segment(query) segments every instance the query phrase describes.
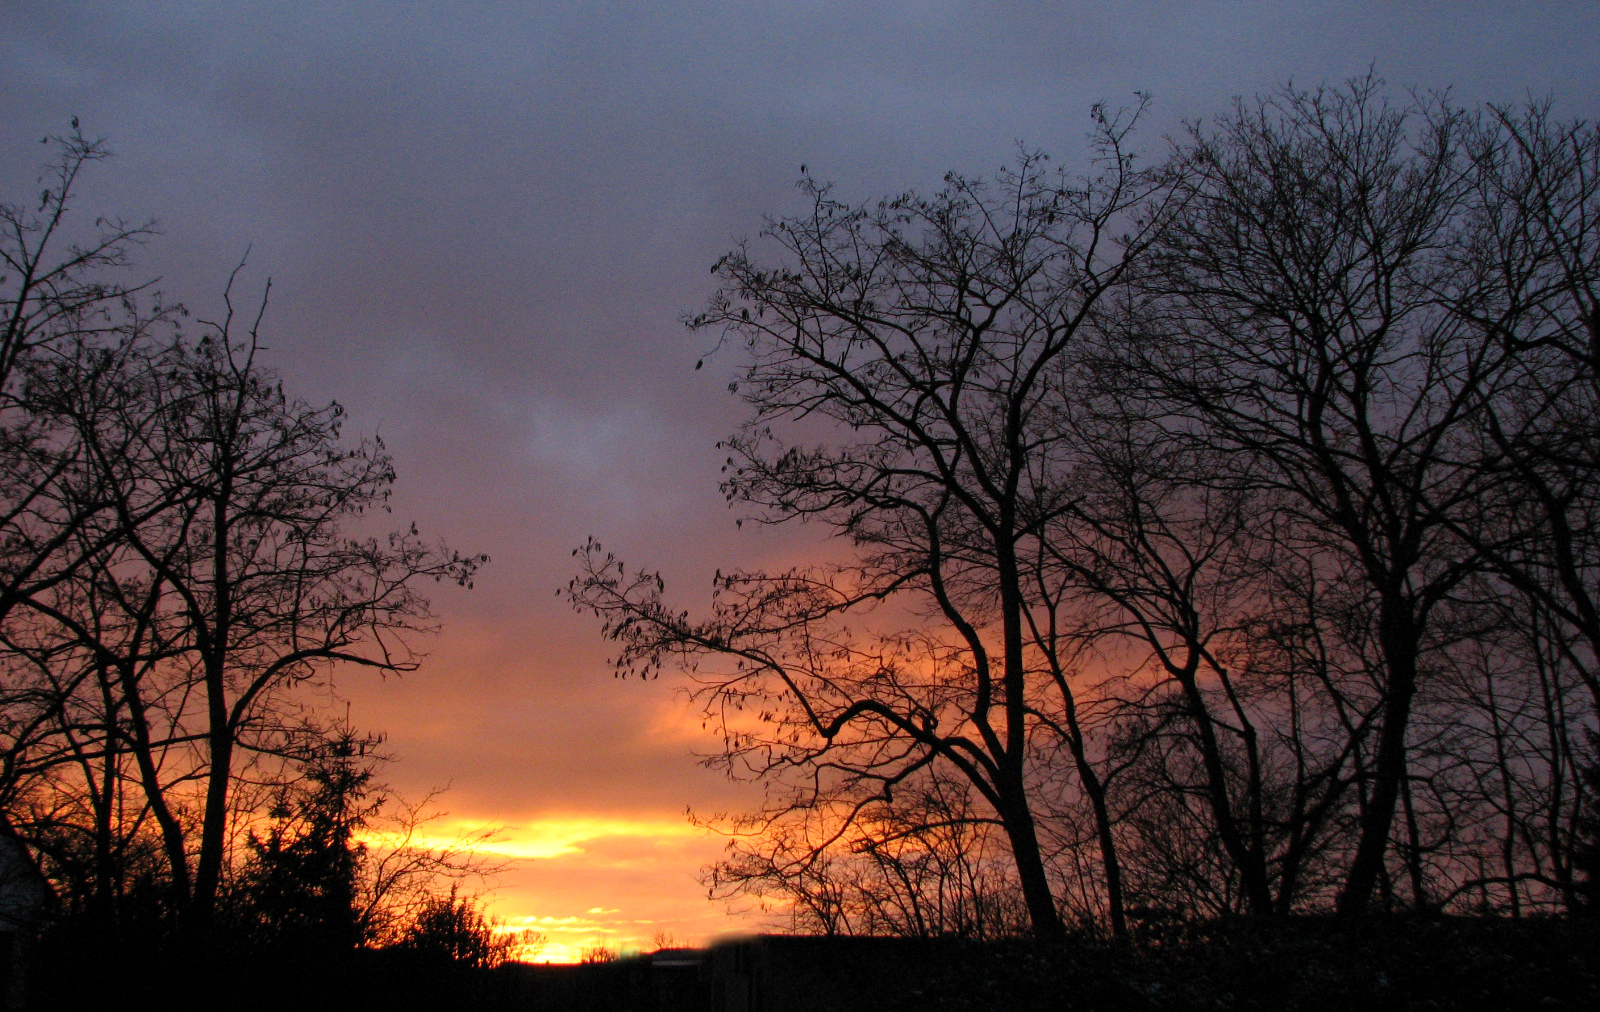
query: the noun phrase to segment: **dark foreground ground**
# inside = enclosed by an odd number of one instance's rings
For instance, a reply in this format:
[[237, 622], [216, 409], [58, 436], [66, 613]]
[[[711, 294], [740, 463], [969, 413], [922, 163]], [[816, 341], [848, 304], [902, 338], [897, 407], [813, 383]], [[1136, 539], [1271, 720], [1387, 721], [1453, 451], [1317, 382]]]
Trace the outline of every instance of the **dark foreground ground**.
[[881, 1007], [938, 1009], [1099, 1010], [1347, 1010], [1600, 1009], [1600, 925], [1557, 920], [1373, 919], [1354, 924], [1323, 919], [1206, 925], [1144, 950], [1087, 944], [1048, 950], [1022, 945], [970, 950], [958, 958], [919, 995]]
[[106, 951], [56, 954], [32, 980], [29, 1008], [269, 1009], [296, 1012], [319, 1010], [585, 1012], [890, 1012], [901, 1010], [1071, 1010], [1121, 1012], [1210, 1009], [1285, 1010], [1600, 1009], [1600, 921], [1407, 917], [1347, 922], [1319, 919], [1224, 922], [1186, 928], [1138, 948], [1081, 940], [1052, 948], [1021, 942], [984, 945], [953, 940], [836, 939], [763, 936], [713, 947], [580, 967], [506, 966], [490, 972], [417, 961], [392, 952], [358, 953], [336, 962], [282, 954], [170, 960], [128, 959]]

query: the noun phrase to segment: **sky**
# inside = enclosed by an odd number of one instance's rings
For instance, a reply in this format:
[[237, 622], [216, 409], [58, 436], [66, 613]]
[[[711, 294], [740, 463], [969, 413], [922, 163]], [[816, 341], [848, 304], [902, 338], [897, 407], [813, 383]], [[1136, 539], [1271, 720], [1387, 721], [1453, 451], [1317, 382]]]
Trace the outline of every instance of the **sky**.
[[1154, 103], [1134, 146], [1157, 158], [1186, 122], [1224, 113], [1233, 97], [1378, 73], [1394, 91], [1448, 89], [1461, 104], [1554, 98], [1561, 117], [1600, 117], [1600, 2], [1215, 2], [879, 0], [875, 2], [142, 2], [0, 1], [0, 194], [19, 200], [34, 187], [46, 135], [63, 133], [74, 115], [117, 154], [84, 181], [79, 210], [158, 220], [162, 234], [140, 253], [141, 270], [203, 317], [248, 249], [243, 287], [273, 282], [264, 340], [291, 393], [347, 407], [349, 435], [381, 434], [399, 467], [394, 520], [493, 558], [469, 593], [442, 588], [433, 600], [442, 625], [421, 671], [385, 681], [353, 672], [336, 683], [356, 725], [383, 731], [396, 760], [384, 777], [409, 798], [443, 786], [437, 833], [499, 825], [497, 853], [512, 861], [486, 900], [509, 923], [544, 930], [556, 959], [595, 943], [625, 950], [666, 934], [686, 943], [762, 925], [762, 914], [708, 900], [696, 874], [724, 845], [685, 817], [753, 808], [760, 788], [726, 781], [695, 758], [714, 749], [668, 674], [652, 682], [614, 680], [596, 623], [555, 596], [575, 571], [570, 551], [592, 534], [629, 561], [660, 568], [689, 605], [702, 600], [716, 568], [777, 566], [825, 549], [818, 531], [737, 527], [718, 489], [718, 440], [739, 424], [742, 404], [725, 389], [740, 361], [727, 351], [694, 368], [716, 342], [681, 325], [715, 288], [709, 265], [769, 216], [801, 211], [800, 166], [854, 200], [937, 186], [945, 171], [990, 175], [1025, 146], [1082, 165], [1091, 104]]

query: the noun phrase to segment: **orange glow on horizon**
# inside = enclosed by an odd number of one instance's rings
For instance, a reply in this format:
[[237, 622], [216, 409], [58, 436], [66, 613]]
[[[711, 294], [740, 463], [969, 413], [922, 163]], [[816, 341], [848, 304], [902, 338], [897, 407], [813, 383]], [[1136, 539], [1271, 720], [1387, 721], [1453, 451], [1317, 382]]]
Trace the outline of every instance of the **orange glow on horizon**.
[[[618, 955], [652, 951], [664, 945], [704, 945], [717, 936], [758, 927], [748, 914], [730, 913], [725, 904], [708, 898], [694, 871], [721, 856], [726, 838], [689, 822], [683, 814], [650, 813], [606, 815], [564, 812], [505, 822], [473, 818], [440, 819], [412, 837], [410, 847], [467, 850], [507, 867], [489, 880], [490, 889], [481, 899], [486, 912], [499, 921], [498, 931], [535, 931], [545, 939], [541, 948], [519, 952], [515, 958], [542, 963], [577, 963], [588, 949], [603, 948]], [[366, 846], [386, 849], [400, 844], [398, 837], [375, 833], [361, 837]]]

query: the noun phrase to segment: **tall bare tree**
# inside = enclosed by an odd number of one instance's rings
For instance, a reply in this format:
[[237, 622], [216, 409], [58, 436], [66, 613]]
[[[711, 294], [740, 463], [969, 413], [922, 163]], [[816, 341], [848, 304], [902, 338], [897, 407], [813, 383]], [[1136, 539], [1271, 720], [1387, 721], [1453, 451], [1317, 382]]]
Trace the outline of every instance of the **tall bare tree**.
[[[887, 795], [920, 770], [937, 766], [969, 781], [1007, 834], [1033, 931], [1048, 938], [1064, 931], [1041, 851], [1029, 768], [1038, 721], [1037, 692], [1051, 686], [1028, 629], [1035, 598], [1029, 570], [1052, 518], [1072, 496], [1064, 480], [1071, 448], [1051, 423], [1068, 353], [1148, 238], [1150, 223], [1130, 214], [1161, 186], [1159, 178], [1135, 166], [1123, 144], [1136, 116], [1098, 118], [1096, 174], [1086, 179], [1050, 171], [1036, 154], [988, 184], [952, 175], [936, 196], [908, 194], [873, 205], [845, 205], [807, 177], [808, 215], [768, 222], [769, 254], [742, 246], [717, 263], [724, 287], [691, 326], [719, 331], [750, 356], [739, 388], [751, 418], [728, 442], [727, 496], [766, 522], [822, 521], [856, 546], [855, 561], [831, 568], [719, 577], [713, 615], [697, 622], [665, 605], [655, 573], [629, 575], [595, 544], [582, 552], [583, 571], [570, 590], [575, 605], [601, 614], [625, 664], [650, 668], [672, 656], [695, 667], [701, 699], [726, 736], [725, 762], [746, 762], [761, 774], [802, 767], [872, 788], [859, 796]], [[916, 616], [905, 632], [873, 633], [868, 611], [880, 601]]]
[[[173, 869], [187, 889], [186, 904], [202, 924], [210, 915], [228, 854], [229, 799], [241, 752], [274, 752], [290, 747], [281, 694], [344, 664], [398, 673], [416, 668], [412, 635], [431, 628], [431, 613], [419, 586], [444, 579], [467, 585], [483, 558], [463, 556], [419, 539], [415, 527], [378, 538], [353, 536], [347, 528], [366, 512], [384, 510], [395, 471], [379, 442], [346, 443], [339, 438], [343, 410], [336, 404], [317, 408], [287, 396], [276, 376], [259, 365], [255, 323], [241, 334], [229, 300], [227, 315], [194, 340], [170, 348], [166, 379], [146, 411], [160, 420], [139, 486], [188, 489], [182, 504], [142, 523], [126, 505], [123, 563], [136, 568], [141, 585], [156, 587], [180, 652], [153, 680], [120, 686], [129, 705], [149, 714], [148, 687], [170, 699], [173, 683], [184, 686], [180, 704], [162, 708], [167, 740], [192, 742], [197, 754], [190, 769], [205, 784], [191, 882], [186, 869]], [[152, 800], [168, 788], [148, 753], [143, 771]], [[174, 862], [179, 852], [178, 822], [163, 818]]]
[[1567, 254], [1560, 242], [1517, 243], [1534, 221], [1487, 194], [1485, 182], [1505, 169], [1516, 131], [1486, 145], [1482, 119], [1434, 95], [1391, 104], [1371, 77], [1336, 88], [1283, 91], [1254, 103], [1241, 103], [1211, 129], [1196, 128], [1181, 153], [1177, 180], [1182, 204], [1151, 253], [1146, 292], [1119, 349], [1131, 399], [1164, 424], [1172, 440], [1218, 447], [1220, 467], [1206, 485], [1254, 490], [1270, 507], [1270, 527], [1288, 557], [1323, 560], [1311, 581], [1350, 598], [1358, 624], [1346, 641], [1376, 691], [1370, 709], [1352, 728], [1372, 737], [1356, 770], [1360, 809], [1340, 910], [1363, 911], [1384, 872], [1397, 812], [1410, 798], [1413, 719], [1432, 673], [1448, 665], [1447, 647], [1471, 622], [1468, 582], [1496, 564], [1497, 520], [1484, 507], [1504, 501], [1510, 453], [1481, 436], [1510, 405], [1547, 415], [1571, 409], [1569, 394], [1549, 391], [1529, 402], [1515, 336], [1583, 303], [1569, 298], [1564, 309], [1508, 288], [1506, 275]]
[[76, 131], [57, 141], [36, 213], [12, 204], [0, 208], [4, 342], [0, 349], [0, 681], [0, 800], [9, 812], [28, 805], [43, 817], [37, 836], [66, 867], [87, 839], [96, 895], [116, 894], [117, 857], [132, 848], [164, 858], [172, 903], [196, 932], [207, 926], [234, 846], [231, 821], [240, 775], [250, 764], [292, 762], [319, 747], [292, 698], [298, 687], [326, 683], [336, 665], [402, 673], [416, 667], [415, 636], [433, 628], [423, 586], [442, 579], [467, 584], [485, 557], [462, 555], [421, 539], [415, 527], [375, 537], [357, 532], [386, 508], [394, 467], [380, 442], [342, 439], [343, 410], [294, 399], [259, 358], [257, 329], [266, 299], [251, 318], [236, 317], [231, 278], [220, 319], [179, 329], [184, 314], [122, 280], [132, 251], [152, 230], [101, 219], [85, 240], [67, 214], [80, 173], [107, 150]]

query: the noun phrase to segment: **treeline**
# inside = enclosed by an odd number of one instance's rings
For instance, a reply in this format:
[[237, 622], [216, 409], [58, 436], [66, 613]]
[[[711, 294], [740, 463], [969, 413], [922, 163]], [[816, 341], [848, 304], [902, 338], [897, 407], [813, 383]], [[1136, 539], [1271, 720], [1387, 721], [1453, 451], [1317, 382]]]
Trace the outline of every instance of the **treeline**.
[[991, 180], [947, 175], [943, 190], [854, 204], [804, 174], [805, 213], [775, 220], [715, 265], [723, 286], [689, 326], [721, 336], [749, 419], [725, 444], [727, 500], [759, 523], [819, 523], [851, 546], [848, 561], [775, 572], [718, 572], [707, 618], [671, 607], [657, 572], [627, 568], [593, 540], [581, 549], [570, 600], [602, 618], [624, 674], [681, 665], [725, 746], [713, 764], [767, 784], [766, 806], [739, 820], [728, 858], [707, 871], [713, 891], [768, 902], [804, 931], [1061, 936], [1070, 925], [1121, 937], [1220, 916], [1412, 910], [1525, 914], [1594, 908], [1600, 628], [1600, 130], [1556, 118], [1548, 103], [1467, 108], [1431, 92], [1394, 96], [1373, 78], [1309, 91], [1286, 87], [1191, 128], [1156, 162], [1135, 156], [1136, 111], [1096, 110], [1092, 167], [1075, 174], [1029, 151]]
[[[168, 938], [186, 942], [187, 958], [228, 941], [340, 948], [410, 938], [431, 919], [477, 916], [464, 899], [432, 893], [445, 877], [470, 870], [467, 850], [412, 847], [420, 814], [389, 797], [376, 780], [378, 742], [325, 713], [335, 667], [398, 673], [416, 668], [413, 640], [433, 627], [423, 587], [442, 581], [468, 585], [485, 557], [458, 554], [409, 530], [381, 531], [395, 469], [380, 441], [343, 439], [339, 404], [313, 405], [292, 395], [266, 364], [258, 335], [266, 294], [244, 306], [230, 277], [217, 319], [199, 319], [131, 277], [135, 251], [155, 233], [151, 225], [69, 214], [82, 173], [108, 153], [74, 125], [70, 135], [48, 141], [55, 156], [28, 203], [0, 205], [0, 789], [1, 830], [26, 842], [54, 888], [56, 932], [89, 952], [148, 952]], [[385, 829], [394, 845], [370, 849], [363, 840]]]

